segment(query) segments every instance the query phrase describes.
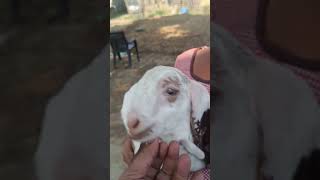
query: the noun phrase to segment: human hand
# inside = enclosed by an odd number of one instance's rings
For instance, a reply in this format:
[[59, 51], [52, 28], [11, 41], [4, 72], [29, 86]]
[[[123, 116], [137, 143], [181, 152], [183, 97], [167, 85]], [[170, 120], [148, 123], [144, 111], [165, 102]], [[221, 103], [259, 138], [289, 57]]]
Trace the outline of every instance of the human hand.
[[[171, 142], [169, 145], [164, 142], [155, 141], [149, 145], [143, 145], [137, 155], [133, 158], [133, 150], [131, 141], [128, 137], [124, 143], [122, 152], [124, 161], [128, 164], [128, 169], [124, 172], [120, 178], [120, 180], [146, 179], [149, 180], [153, 179], [164, 180], [187, 180], [190, 172], [191, 163], [189, 157], [185, 154], [179, 157], [179, 144], [176, 142]], [[203, 180], [203, 176], [199, 171], [192, 176], [192, 180]], [[162, 168], [159, 167], [163, 164]]]
[[124, 141], [122, 145], [122, 159], [124, 163], [128, 166], [131, 162], [134, 156], [134, 151], [132, 141], [129, 136], [127, 136]]

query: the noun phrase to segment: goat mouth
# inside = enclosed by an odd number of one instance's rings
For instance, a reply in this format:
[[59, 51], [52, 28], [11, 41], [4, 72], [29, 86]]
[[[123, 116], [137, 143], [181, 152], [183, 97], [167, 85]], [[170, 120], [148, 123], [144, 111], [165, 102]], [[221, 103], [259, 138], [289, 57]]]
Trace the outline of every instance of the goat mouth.
[[133, 135], [134, 134], [129, 134], [129, 137], [134, 140], [141, 140], [146, 137], [150, 135], [152, 132], [152, 127], [154, 126], [151, 126], [138, 133]]

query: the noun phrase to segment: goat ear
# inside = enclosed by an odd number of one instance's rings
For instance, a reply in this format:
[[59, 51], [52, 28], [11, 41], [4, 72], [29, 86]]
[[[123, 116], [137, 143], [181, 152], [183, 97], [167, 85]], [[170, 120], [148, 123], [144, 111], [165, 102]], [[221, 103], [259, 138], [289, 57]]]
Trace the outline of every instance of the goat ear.
[[192, 112], [192, 118], [197, 121], [200, 121], [202, 116], [204, 112], [210, 108], [210, 96], [206, 88], [198, 82], [193, 80], [192, 79], [189, 85], [191, 98]]

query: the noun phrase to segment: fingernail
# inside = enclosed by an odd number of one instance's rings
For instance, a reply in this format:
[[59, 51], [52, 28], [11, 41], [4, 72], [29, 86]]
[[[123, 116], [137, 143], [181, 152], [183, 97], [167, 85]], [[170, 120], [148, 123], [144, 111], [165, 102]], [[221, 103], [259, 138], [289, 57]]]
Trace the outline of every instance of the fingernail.
[[159, 143], [160, 141], [160, 139], [158, 138], [156, 138], [152, 141]]
[[160, 143], [160, 139], [159, 138], [155, 138], [157, 139], [154, 139], [152, 143]]
[[184, 162], [185, 160], [187, 164], [190, 160], [189, 154], [185, 153], [180, 156], [182, 160], [183, 158]]
[[172, 142], [172, 146], [177, 147], [179, 147], [179, 143], [176, 141], [172, 141], [171, 144]]
[[163, 144], [167, 146], [168, 145], [165, 141], [161, 141], [161, 144]]

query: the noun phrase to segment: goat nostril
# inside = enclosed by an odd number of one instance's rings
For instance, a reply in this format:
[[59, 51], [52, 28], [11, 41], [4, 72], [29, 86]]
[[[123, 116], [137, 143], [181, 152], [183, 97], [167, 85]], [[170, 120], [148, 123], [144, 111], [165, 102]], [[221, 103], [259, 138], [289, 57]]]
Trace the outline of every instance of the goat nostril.
[[133, 120], [129, 120], [128, 125], [130, 129], [134, 129], [138, 127], [140, 123], [141, 122], [137, 119], [131, 119]]
[[140, 121], [136, 119], [135, 124], [134, 123], [133, 128], [137, 128], [140, 123]]

